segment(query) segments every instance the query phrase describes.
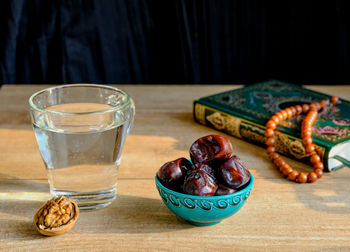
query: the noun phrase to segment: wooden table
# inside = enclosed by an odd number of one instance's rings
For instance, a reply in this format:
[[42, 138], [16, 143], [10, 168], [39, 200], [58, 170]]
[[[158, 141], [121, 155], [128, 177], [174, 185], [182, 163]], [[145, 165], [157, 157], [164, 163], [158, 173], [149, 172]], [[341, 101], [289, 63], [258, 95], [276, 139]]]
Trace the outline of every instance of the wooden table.
[[[235, 86], [120, 86], [134, 98], [137, 110], [135, 122], [130, 135], [127, 139], [120, 168], [117, 200], [109, 207], [98, 211], [81, 213], [75, 227], [69, 233], [55, 237], [43, 237], [36, 232], [32, 223], [33, 216], [39, 207], [50, 198], [45, 169], [38, 150], [29, 117], [27, 100], [32, 93], [45, 87], [44, 86], [3, 86], [0, 93], [0, 250], [79, 250], [83, 251], [98, 250], [142, 251], [165, 250], [173, 251], [214, 250], [239, 251], [243, 250], [264, 251], [337, 251], [350, 249], [350, 169], [343, 169], [331, 174], [327, 174], [314, 184], [296, 184], [283, 179], [267, 158], [264, 149], [229, 136], [234, 146], [234, 151], [250, 169], [256, 181], [250, 198], [239, 212], [215, 226], [203, 227], [193, 226], [171, 213], [162, 202], [155, 187], [154, 178], [156, 172], [163, 163], [181, 156], [188, 157], [188, 150], [192, 142], [202, 136], [217, 132], [194, 122], [192, 115], [192, 101], [199, 97], [239, 87]], [[350, 99], [350, 86], [311, 86], [312, 89]], [[293, 165], [304, 166], [296, 162], [289, 161]]]

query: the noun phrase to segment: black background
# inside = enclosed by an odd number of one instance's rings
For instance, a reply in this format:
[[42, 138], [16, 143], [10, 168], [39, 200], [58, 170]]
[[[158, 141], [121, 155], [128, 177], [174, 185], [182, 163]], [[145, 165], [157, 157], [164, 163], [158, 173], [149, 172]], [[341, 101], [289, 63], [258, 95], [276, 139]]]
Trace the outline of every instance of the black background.
[[162, 1], [142, 0], [85, 0], [65, 1], [61, 0], [39, 1], [14, 0], [0, 2], [0, 84], [11, 83], [100, 83], [167, 84], [172, 83], [211, 84], [242, 83], [246, 84], [269, 79], [279, 79], [299, 84], [350, 84], [349, 44], [350, 40], [350, 10], [349, 1], [280, 1], [244, 0], [240, 1], [224, 0], [166, 0]]

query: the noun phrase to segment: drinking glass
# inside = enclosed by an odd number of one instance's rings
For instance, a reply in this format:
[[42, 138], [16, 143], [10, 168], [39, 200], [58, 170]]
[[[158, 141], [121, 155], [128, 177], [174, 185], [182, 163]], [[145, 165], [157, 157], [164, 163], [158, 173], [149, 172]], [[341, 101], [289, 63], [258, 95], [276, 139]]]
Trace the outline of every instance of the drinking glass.
[[63, 85], [46, 89], [33, 94], [29, 100], [31, 117], [36, 138], [42, 158], [45, 164], [52, 196], [64, 195], [76, 201], [80, 209], [92, 210], [108, 206], [116, 197], [116, 191], [118, 170], [121, 159], [124, 142], [130, 130], [135, 112], [135, 107], [133, 101], [127, 93], [117, 88], [109, 86], [90, 84], [75, 84], [71, 85]]

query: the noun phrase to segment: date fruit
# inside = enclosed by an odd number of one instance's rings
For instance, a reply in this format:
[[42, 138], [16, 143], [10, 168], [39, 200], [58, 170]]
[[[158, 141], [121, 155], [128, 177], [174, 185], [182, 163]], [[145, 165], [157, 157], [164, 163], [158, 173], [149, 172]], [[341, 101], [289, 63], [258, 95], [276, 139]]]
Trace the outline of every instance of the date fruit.
[[226, 138], [219, 135], [210, 135], [200, 138], [194, 142], [190, 148], [190, 156], [193, 163], [203, 163], [207, 164], [216, 163], [224, 160], [229, 158], [232, 154], [232, 145], [230, 141]]
[[203, 171], [212, 177], [212, 178], [217, 185], [217, 181], [215, 173], [213, 168], [210, 166], [206, 164], [199, 164], [199, 163], [194, 165], [194, 169], [198, 170], [202, 170]]
[[217, 196], [231, 194], [245, 187], [250, 180], [250, 172], [244, 166], [239, 158], [232, 154], [232, 145], [229, 139], [219, 135], [208, 135], [198, 139], [190, 146], [190, 155], [192, 162], [183, 157], [166, 163], [158, 170], [157, 176], [163, 185], [172, 190], [183, 193], [200, 196]]
[[233, 156], [227, 160], [219, 166], [217, 173], [218, 173], [219, 180], [226, 186], [230, 188], [238, 190], [248, 183], [250, 179], [250, 173], [243, 165], [240, 159], [236, 156]]
[[220, 196], [230, 194], [236, 192], [237, 190], [227, 187], [221, 184], [220, 185], [219, 183], [218, 188], [215, 194], [216, 196]]
[[162, 182], [171, 187], [174, 188], [180, 187], [183, 183], [185, 175], [187, 174], [188, 170], [192, 169], [192, 164], [185, 158], [181, 158], [165, 163], [158, 171], [158, 177]]
[[200, 196], [213, 196], [217, 190], [218, 186], [214, 181], [212, 177], [204, 171], [196, 169], [194, 170], [189, 171], [185, 178], [183, 188], [184, 192], [188, 194]]

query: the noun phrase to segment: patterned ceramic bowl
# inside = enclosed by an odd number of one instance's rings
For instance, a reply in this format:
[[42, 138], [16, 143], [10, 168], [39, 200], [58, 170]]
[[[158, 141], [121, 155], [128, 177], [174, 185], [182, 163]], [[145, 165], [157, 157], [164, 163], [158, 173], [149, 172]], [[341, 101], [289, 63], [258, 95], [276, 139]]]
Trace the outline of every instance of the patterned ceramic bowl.
[[243, 189], [232, 194], [220, 196], [198, 196], [185, 194], [174, 191], [163, 186], [156, 175], [155, 179], [157, 188], [164, 203], [173, 213], [182, 218], [195, 225], [202, 226], [214, 225], [220, 222], [224, 219], [234, 214], [243, 206], [250, 194], [254, 183], [254, 179], [252, 175], [249, 184]]

